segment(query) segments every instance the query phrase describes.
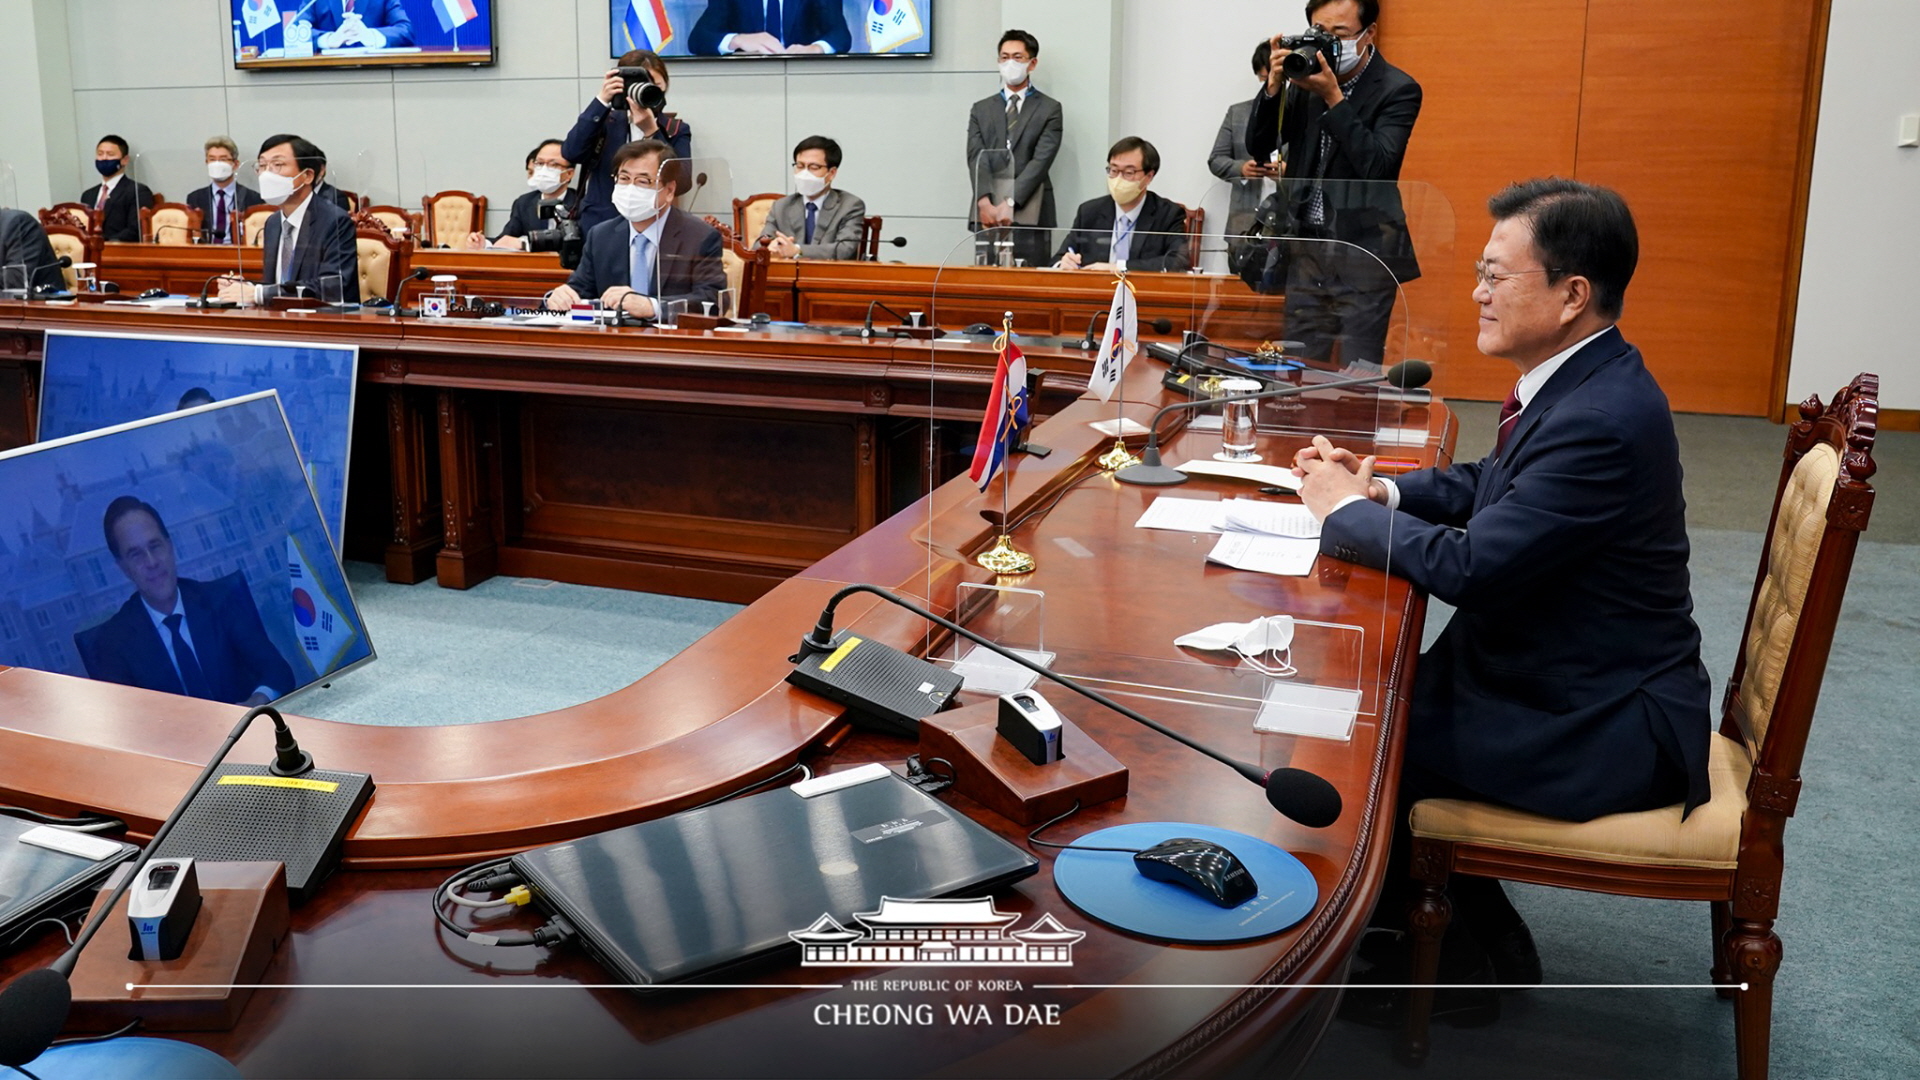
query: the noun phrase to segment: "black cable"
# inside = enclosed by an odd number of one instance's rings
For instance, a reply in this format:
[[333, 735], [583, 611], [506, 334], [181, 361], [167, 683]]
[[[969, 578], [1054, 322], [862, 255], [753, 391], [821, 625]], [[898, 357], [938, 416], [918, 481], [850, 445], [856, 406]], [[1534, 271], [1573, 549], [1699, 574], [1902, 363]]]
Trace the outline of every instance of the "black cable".
[[140, 1027], [143, 1022], [142, 1018], [137, 1017], [120, 1028], [109, 1033], [70, 1037], [56, 1040], [50, 1045], [54, 1047], [106, 1041], [126, 1035]]
[[0, 814], [31, 820], [43, 824], [74, 829], [103, 830], [107, 826], [125, 829], [125, 823], [118, 819], [102, 815], [88, 814], [73, 818], [62, 818], [24, 807], [7, 805], [0, 807]]
[[777, 773], [758, 781], [749, 784], [690, 809], [702, 809], [730, 800], [755, 789], [768, 785], [797, 770], [807, 774], [803, 779], [811, 779], [811, 772], [804, 764], [798, 762]]
[[1146, 849], [1091, 846], [1071, 844], [1061, 844], [1038, 839], [1038, 834], [1079, 812], [1083, 808], [1080, 800], [1076, 799], [1073, 805], [1066, 811], [1037, 827], [1028, 834], [1027, 841], [1030, 845], [1036, 845], [1065, 850], [1100, 851], [1137, 854]]
[[481, 944], [500, 947], [549, 946], [560, 944], [576, 935], [576, 931], [564, 918], [555, 915], [534, 932], [514, 931], [497, 934], [478, 933], [454, 923], [444, 910], [446, 893], [454, 888], [463, 886], [478, 877], [481, 871], [510, 865], [510, 858], [485, 860], [463, 869], [436, 887], [431, 896], [431, 905], [436, 919], [443, 927], [466, 939], [482, 938]]
[[28, 1078], [28, 1080], [41, 1080], [38, 1076], [22, 1066], [9, 1066], [15, 1071]]
[[[1107, 473], [1105, 469], [1097, 469], [1091, 472], [1086, 472], [1066, 485], [1044, 506], [1031, 511], [1002, 529], [1002, 532], [1010, 534], [1034, 518], [1050, 512], [1071, 491], [1087, 480]], [[1079, 465], [1082, 470], [1096, 462], [1088, 461]]]

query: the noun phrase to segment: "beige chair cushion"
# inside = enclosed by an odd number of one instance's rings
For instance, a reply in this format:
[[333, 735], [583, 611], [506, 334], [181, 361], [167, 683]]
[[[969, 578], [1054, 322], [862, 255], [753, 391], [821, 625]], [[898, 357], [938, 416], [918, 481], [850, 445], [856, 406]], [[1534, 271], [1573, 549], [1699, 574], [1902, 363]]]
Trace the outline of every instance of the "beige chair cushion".
[[[397, 238], [405, 239], [410, 236], [412, 226], [405, 216], [390, 210], [377, 210], [369, 212], [371, 216], [379, 222], [392, 234]], [[464, 241], [464, 233], [460, 239]]]
[[462, 245], [473, 230], [473, 223], [475, 203], [463, 197], [450, 195], [435, 196], [430, 210], [431, 220], [430, 237], [434, 243], [453, 246]]
[[1749, 735], [1756, 745], [1764, 740], [1827, 523], [1828, 506], [1839, 475], [1839, 458], [1835, 447], [1821, 442], [1799, 460], [1781, 493], [1768, 555], [1768, 569], [1755, 598], [1745, 638], [1745, 666], [1738, 700], [1749, 725]]
[[[49, 232], [47, 236], [50, 245], [56, 256], [69, 256], [74, 263], [86, 262], [86, 250], [84, 240], [64, 233]], [[66, 287], [70, 291], [77, 287], [77, 273], [69, 266], [62, 271]]]
[[722, 253], [723, 266], [728, 288], [734, 291], [734, 296], [738, 297], [745, 269], [745, 260], [729, 246], [723, 246]]
[[264, 246], [267, 221], [276, 211], [276, 207], [262, 205], [248, 209], [242, 219], [246, 245], [258, 247]]
[[768, 216], [776, 198], [764, 198], [750, 201], [743, 207], [742, 216], [743, 231], [739, 239], [742, 244], [750, 246], [755, 243], [762, 233]]
[[1746, 791], [1752, 765], [1744, 746], [1716, 733], [1711, 740], [1709, 766], [1711, 799], [1682, 821], [1680, 804], [1650, 811], [1610, 815], [1582, 823], [1563, 822], [1514, 809], [1461, 800], [1431, 799], [1418, 802], [1411, 811], [1411, 829], [1417, 837], [1465, 843], [1481, 843], [1506, 849], [1556, 854], [1614, 863], [1730, 870], [1736, 867], [1741, 824], [1747, 804]]
[[190, 226], [190, 213], [179, 208], [169, 207], [152, 211], [150, 217], [151, 241], [156, 244], [177, 245], [187, 245], [192, 243], [194, 230]]
[[360, 299], [364, 300], [387, 295], [393, 253], [386, 243], [372, 237], [356, 237]]

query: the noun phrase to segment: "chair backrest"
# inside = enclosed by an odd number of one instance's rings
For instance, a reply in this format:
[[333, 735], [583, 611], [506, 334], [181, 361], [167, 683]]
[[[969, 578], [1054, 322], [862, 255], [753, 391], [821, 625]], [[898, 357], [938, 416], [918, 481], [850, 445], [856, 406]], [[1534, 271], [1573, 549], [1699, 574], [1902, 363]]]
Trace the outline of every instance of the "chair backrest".
[[780, 193], [761, 193], [746, 198], [733, 200], [734, 218], [732, 231], [737, 242], [748, 245], [756, 244], [773, 203], [784, 196]]
[[356, 212], [353, 217], [356, 227], [369, 226], [383, 229], [397, 239], [412, 243], [420, 239], [422, 215], [402, 207], [389, 205], [373, 205]]
[[275, 213], [277, 208], [264, 204], [260, 204], [246, 210], [242, 217], [242, 229], [246, 244], [250, 246], [259, 247], [264, 245], [265, 226], [269, 218]]
[[[89, 258], [90, 234], [67, 222], [43, 224], [43, 229], [56, 256], [68, 256], [74, 262], [96, 261]], [[77, 278], [74, 270], [70, 266], [62, 271], [67, 290], [72, 291], [76, 286]]]
[[86, 204], [77, 202], [63, 202], [39, 211], [39, 220], [44, 225], [59, 223], [69, 224], [86, 232], [99, 232], [100, 213]]
[[203, 216], [200, 210], [179, 203], [165, 203], [153, 207], [140, 209], [141, 234], [144, 242], [171, 245], [189, 245], [199, 235]]
[[1877, 469], [1871, 455], [1877, 429], [1878, 376], [1863, 372], [1823, 408], [1816, 394], [1798, 407], [1801, 419], [1789, 428], [1782, 469], [1741, 646], [1724, 698], [1721, 734], [1743, 742], [1755, 757], [1742, 845], [1745, 850], [1758, 835], [1772, 834], [1768, 845], [1777, 849], [1781, 825], [1793, 812], [1800, 784], [1799, 770], [1859, 536], [1867, 526], [1875, 491], [1867, 482]]
[[869, 261], [878, 261], [883, 217], [875, 215], [863, 218], [859, 258]]
[[396, 302], [400, 285], [410, 271], [409, 262], [414, 246], [411, 242], [395, 237], [385, 227], [361, 224], [356, 231], [356, 250], [360, 300], [380, 297]]
[[1204, 229], [1205, 213], [1203, 208], [1185, 209], [1184, 227], [1188, 240], [1189, 270], [1198, 270], [1201, 264], [1202, 248], [1202, 240]]
[[422, 226], [425, 242], [432, 246], [464, 247], [467, 238], [471, 233], [483, 230], [487, 203], [487, 197], [464, 191], [450, 190], [424, 196], [422, 200]]
[[736, 298], [735, 315], [744, 317], [760, 310], [764, 295], [767, 274], [770, 263], [770, 250], [764, 246], [740, 243], [731, 228], [712, 216], [707, 216], [704, 220], [722, 234], [722, 260], [729, 289], [734, 290]]

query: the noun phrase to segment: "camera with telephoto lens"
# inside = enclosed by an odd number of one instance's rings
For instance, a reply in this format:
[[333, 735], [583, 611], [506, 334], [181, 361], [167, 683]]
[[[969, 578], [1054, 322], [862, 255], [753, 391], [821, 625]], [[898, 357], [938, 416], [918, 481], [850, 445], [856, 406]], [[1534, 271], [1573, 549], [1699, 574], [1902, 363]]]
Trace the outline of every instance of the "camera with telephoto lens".
[[[534, 252], [558, 252], [563, 269], [573, 270], [578, 267], [584, 244], [584, 232], [574, 213], [567, 208], [562, 199], [555, 199], [550, 207], [543, 202], [540, 208], [541, 216], [551, 221], [550, 227], [526, 234], [527, 250]], [[564, 195], [566, 189], [562, 189], [557, 195]]]
[[657, 116], [665, 109], [666, 91], [655, 82], [646, 68], [638, 66], [623, 66], [616, 69], [623, 82], [623, 94], [633, 105], [652, 111]]
[[1338, 58], [1341, 43], [1333, 35], [1316, 29], [1311, 29], [1303, 34], [1281, 37], [1279, 47], [1292, 51], [1280, 58], [1281, 71], [1286, 77], [1296, 79], [1312, 75], [1322, 70], [1322, 55], [1331, 58]]

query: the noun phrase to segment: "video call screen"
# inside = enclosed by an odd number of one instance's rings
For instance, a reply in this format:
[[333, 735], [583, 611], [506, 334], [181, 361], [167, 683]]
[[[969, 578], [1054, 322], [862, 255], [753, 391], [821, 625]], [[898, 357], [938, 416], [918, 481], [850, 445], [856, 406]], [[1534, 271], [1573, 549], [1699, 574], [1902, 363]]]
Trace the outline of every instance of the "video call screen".
[[443, 64], [484, 65], [495, 61], [494, 0], [230, 0], [233, 65], [239, 69], [338, 67], [415, 66]]
[[849, 56], [925, 57], [932, 54], [932, 0], [610, 0], [610, 56], [617, 57], [633, 49], [649, 49], [667, 57], [747, 60], [764, 59], [831, 59]]

